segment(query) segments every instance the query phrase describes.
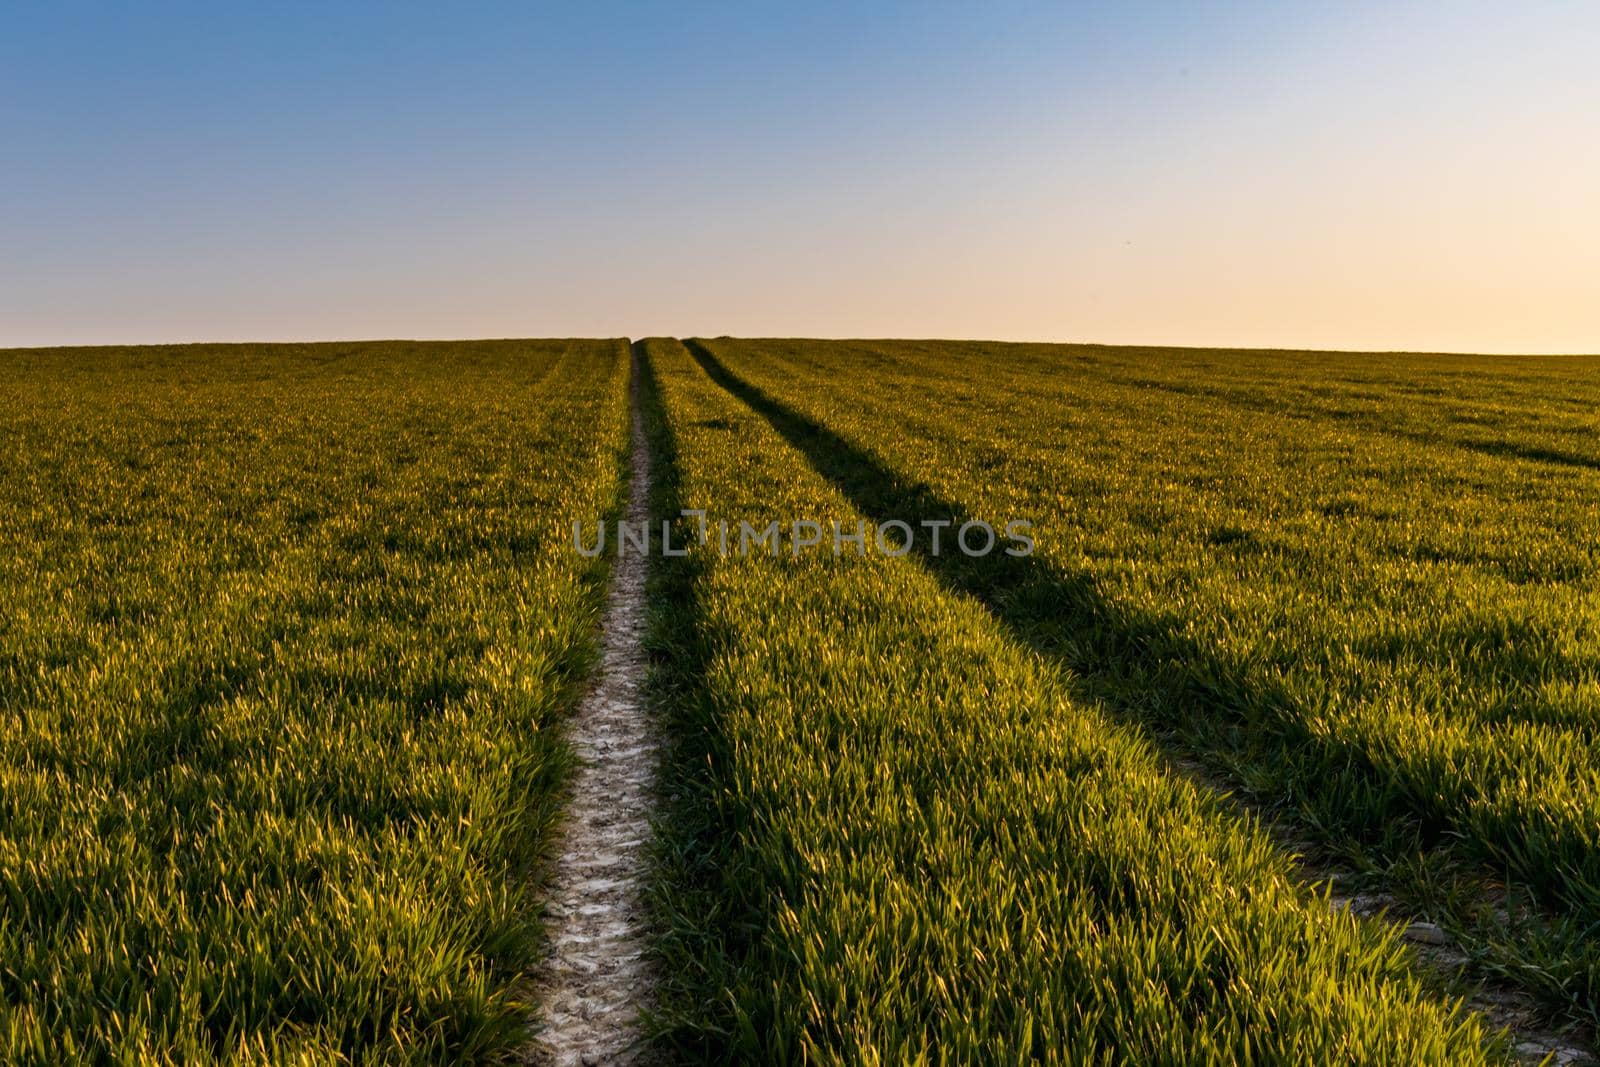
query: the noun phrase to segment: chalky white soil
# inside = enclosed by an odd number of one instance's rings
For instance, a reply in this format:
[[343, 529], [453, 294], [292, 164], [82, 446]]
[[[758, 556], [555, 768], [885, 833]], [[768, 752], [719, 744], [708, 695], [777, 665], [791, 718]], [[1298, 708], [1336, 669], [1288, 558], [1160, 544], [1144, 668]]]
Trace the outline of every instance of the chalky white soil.
[[[602, 632], [603, 655], [598, 680], [567, 724], [568, 736], [581, 764], [571, 780], [571, 795], [547, 894], [547, 928], [551, 939], [549, 955], [534, 984], [541, 1015], [530, 1058], [532, 1063], [555, 1065], [628, 1064], [644, 1052], [639, 1011], [652, 995], [651, 970], [645, 958], [644, 915], [641, 890], [657, 756], [656, 736], [643, 701], [646, 558], [631, 552], [616, 560]], [[632, 431], [632, 474], [626, 520], [635, 527], [648, 518], [649, 458], [636, 398]]]

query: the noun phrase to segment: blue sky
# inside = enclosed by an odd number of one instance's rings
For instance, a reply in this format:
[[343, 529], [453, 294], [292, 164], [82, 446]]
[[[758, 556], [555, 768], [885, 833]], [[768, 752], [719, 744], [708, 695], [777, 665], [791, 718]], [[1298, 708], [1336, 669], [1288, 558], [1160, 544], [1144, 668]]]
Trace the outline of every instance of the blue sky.
[[766, 5], [76, 4], [10, 4], [0, 21], [0, 345], [221, 339], [666, 333], [957, 336], [1122, 342], [1600, 351], [1600, 73], [1600, 8], [1584, 5]]

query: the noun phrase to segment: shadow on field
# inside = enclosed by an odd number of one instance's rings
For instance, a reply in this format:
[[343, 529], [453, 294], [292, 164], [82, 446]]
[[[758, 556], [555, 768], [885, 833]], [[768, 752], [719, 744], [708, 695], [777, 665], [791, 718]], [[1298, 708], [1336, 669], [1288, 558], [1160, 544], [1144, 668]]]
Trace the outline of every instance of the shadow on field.
[[[636, 342], [638, 398], [651, 454], [651, 539], [646, 650], [650, 658], [649, 699], [661, 718], [663, 750], [655, 831], [655, 875], [647, 884], [648, 903], [656, 936], [651, 947], [657, 961], [655, 1003], [645, 1019], [658, 1051], [675, 1062], [716, 1062], [729, 1058], [727, 1045], [741, 1024], [723, 990], [760, 977], [758, 955], [765, 935], [775, 921], [764, 877], [753, 877], [737, 843], [742, 840], [737, 813], [730, 811], [722, 770], [733, 758], [706, 675], [714, 650], [731, 642], [733, 636], [714, 626], [702, 603], [704, 566], [695, 556], [667, 557], [658, 549], [662, 519], [671, 518], [673, 544], [692, 542], [698, 530], [682, 516], [681, 476], [676, 439], [665, 413], [647, 341]], [[676, 346], [675, 339], [652, 342]]]
[[[918, 541], [911, 554], [947, 588], [982, 602], [1019, 642], [1065, 667], [1066, 681], [1078, 699], [1096, 704], [1130, 727], [1160, 733], [1170, 768], [1215, 795], [1227, 796], [1184, 756], [1199, 756], [1207, 767], [1225, 767], [1232, 782], [1246, 788], [1251, 801], [1233, 800], [1243, 810], [1289, 810], [1296, 826], [1331, 847], [1358, 843], [1377, 857], [1414, 861], [1420, 853], [1449, 854], [1463, 846], [1489, 872], [1506, 877], [1508, 864], [1497, 848], [1518, 848], [1517, 830], [1508, 826], [1497, 841], [1459, 832], [1460, 812], [1406, 784], [1396, 769], [1377, 763], [1366, 749], [1309, 729], [1320, 709], [1308, 709], [1277, 683], [1251, 679], [1245, 665], [1224, 658], [1182, 632], [1183, 617], [1130, 612], [1109, 601], [1092, 575], [1065, 573], [1036, 556], [1012, 557], [998, 550], [977, 559], [958, 552], [934, 556]], [[860, 512], [875, 523], [947, 519], [958, 525], [977, 517], [923, 483], [908, 480], [877, 457], [734, 374], [698, 340], [684, 344], [712, 380], [759, 414]], [[1588, 971], [1591, 935], [1558, 914], [1572, 904], [1555, 865], [1525, 865], [1514, 876], [1557, 912], [1555, 919], [1527, 917], [1560, 956], [1573, 959], [1582, 973], [1527, 986], [1553, 1006], [1593, 1020], [1600, 969]], [[1572, 855], [1582, 842], [1546, 840], [1559, 854]]]
[[1453, 442], [1461, 448], [1487, 455], [1553, 465], [1591, 470], [1600, 470], [1600, 460], [1574, 452], [1541, 446], [1532, 446], [1510, 441], [1460, 439]]
[[[1068, 681], [1081, 699], [1094, 701], [1133, 726], [1174, 731], [1182, 749], [1234, 766], [1269, 766], [1284, 772], [1272, 785], [1289, 791], [1299, 814], [1324, 828], [1355, 833], [1367, 841], [1416, 846], [1419, 836], [1434, 841], [1447, 827], [1442, 820], [1396, 819], [1408, 807], [1395, 784], [1359, 750], [1306, 730], [1304, 716], [1284, 690], [1250, 685], [1239, 670], [1179, 631], [1176, 620], [1136, 616], [1111, 604], [1090, 575], [1060, 573], [1036, 556], [1012, 557], [998, 550], [977, 559], [956, 551], [933, 556], [919, 540], [911, 553], [948, 588], [980, 601], [1022, 644], [1069, 667]], [[684, 344], [710, 377], [762, 416], [872, 522], [950, 519], [955, 526], [977, 517], [924, 484], [908, 480], [877, 457], [738, 377], [697, 340]]]
[[[1283, 419], [1306, 420], [1321, 419], [1346, 426], [1375, 437], [1404, 441], [1430, 449], [1465, 451], [1495, 458], [1541, 465], [1600, 471], [1600, 458], [1572, 450], [1525, 443], [1508, 439], [1491, 439], [1453, 435], [1442, 431], [1424, 432], [1386, 423], [1381, 412], [1341, 410], [1299, 402], [1286, 404], [1281, 398], [1251, 395], [1235, 390], [1200, 384], [1123, 376], [1107, 378], [1113, 384], [1131, 389], [1154, 390], [1188, 398], [1195, 398], [1241, 411]], [[1437, 395], [1438, 391], [1430, 390], [1427, 395]]]

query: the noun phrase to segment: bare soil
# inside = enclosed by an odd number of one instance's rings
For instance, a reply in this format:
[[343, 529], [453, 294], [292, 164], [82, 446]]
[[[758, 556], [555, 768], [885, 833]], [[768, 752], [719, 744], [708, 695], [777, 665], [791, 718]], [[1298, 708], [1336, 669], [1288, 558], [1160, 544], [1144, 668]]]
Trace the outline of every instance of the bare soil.
[[[569, 739], [581, 763], [570, 783], [571, 795], [547, 892], [548, 957], [533, 986], [543, 1013], [528, 1062], [552, 1065], [626, 1064], [638, 1061], [645, 1051], [639, 1010], [652, 999], [653, 977], [647, 958], [642, 888], [657, 756], [657, 738], [643, 699], [646, 556], [632, 551], [616, 559], [602, 631], [602, 658], [598, 679], [568, 722]], [[632, 427], [632, 471], [626, 520], [635, 525], [648, 519], [649, 455], [635, 394]], [[636, 345], [634, 379], [638, 376]]]

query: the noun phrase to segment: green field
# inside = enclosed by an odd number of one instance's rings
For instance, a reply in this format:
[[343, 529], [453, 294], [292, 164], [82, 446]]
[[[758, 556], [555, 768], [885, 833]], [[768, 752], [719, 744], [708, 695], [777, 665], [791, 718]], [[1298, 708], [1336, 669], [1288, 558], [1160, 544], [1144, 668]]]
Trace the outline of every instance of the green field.
[[1380, 887], [1445, 923], [1490, 970], [1529, 987], [1567, 1012], [1593, 1022], [1600, 1009], [1600, 607], [1600, 361], [1118, 349], [1049, 346], [710, 342], [695, 348], [716, 380], [742, 399], [869, 517], [1026, 516], [1039, 526], [1038, 554], [1025, 560], [942, 558], [935, 570], [946, 587], [978, 599], [1010, 636], [1068, 671], [1077, 696], [1164, 740]]
[[[658, 987], [649, 1022], [661, 1053], [683, 1062], [1503, 1063], [1509, 1042], [1459, 999], [1481, 982], [1535, 1004], [1550, 1026], [1600, 1020], [1600, 360], [993, 345], [982, 342], [652, 341], [642, 345], [640, 399], [655, 470], [650, 504], [690, 553], [652, 559], [649, 690], [665, 742], [649, 900]], [[618, 514], [627, 446], [628, 362], [625, 342], [502, 342], [0, 351], [0, 1063], [99, 1061], [450, 1062], [516, 1055], [537, 1012], [524, 980], [539, 953], [539, 874], [570, 758], [557, 727], [591, 665], [607, 567], [573, 551], [570, 524]], [[905, 554], [816, 546], [722, 552], [715, 522], [905, 523], [918, 534]], [[1331, 891], [1384, 901], [1397, 919], [1436, 922], [1466, 962], [1446, 968], [1421, 960], [1390, 921], [1330, 907]], [[970, 520], [1031, 522], [1032, 554], [952, 552], [954, 530]], [[920, 522], [952, 521], [935, 555]]]
[[527, 1011], [516, 989], [538, 944], [531, 868], [549, 826], [565, 754], [553, 727], [590, 655], [603, 575], [567, 549], [570, 520], [616, 507], [625, 427], [627, 347], [618, 341], [148, 348], [0, 353], [0, 960], [0, 1063], [451, 1061], [519, 1042]]

